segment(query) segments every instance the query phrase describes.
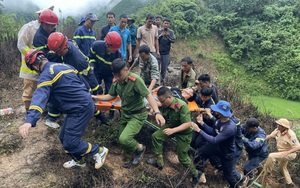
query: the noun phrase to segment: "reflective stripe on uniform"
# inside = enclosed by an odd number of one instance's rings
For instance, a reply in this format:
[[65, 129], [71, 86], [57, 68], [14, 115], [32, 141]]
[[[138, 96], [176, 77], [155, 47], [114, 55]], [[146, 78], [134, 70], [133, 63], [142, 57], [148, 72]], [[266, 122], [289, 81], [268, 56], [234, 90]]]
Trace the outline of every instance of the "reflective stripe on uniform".
[[24, 48], [21, 52], [24, 56], [28, 50], [29, 52], [30, 48], [28, 46]]
[[48, 112], [48, 116], [49, 115], [52, 117], [59, 117], [60, 115], [60, 113], [56, 114], [55, 114]]
[[88, 67], [80, 72], [78, 73], [85, 75], [87, 75], [90, 69], [90, 66], [88, 66]]
[[42, 115], [43, 111], [42, 108], [38, 106], [34, 105], [32, 106], [31, 107], [30, 105], [29, 110], [36, 110], [39, 111]]
[[62, 71], [57, 74], [52, 80], [43, 82], [38, 85], [37, 88], [49, 85], [51, 85], [57, 81], [63, 74], [72, 73], [76, 73], [77, 75], [78, 71], [76, 70], [64, 70], [66, 71]]
[[93, 59], [89, 60], [89, 63], [92, 63], [97, 62]]
[[265, 138], [257, 138], [254, 140], [259, 141], [265, 141]]
[[96, 40], [96, 37], [92, 36], [74, 36], [73, 39], [91, 39]]
[[35, 47], [33, 47], [37, 50], [40, 50], [48, 47], [46, 46], [48, 45], [43, 45], [45, 46]]
[[99, 115], [97, 114], [101, 114], [99, 113], [102, 111], [98, 110], [94, 113], [94, 116]]
[[[95, 54], [96, 57], [101, 61], [106, 64], [110, 65], [113, 63], [109, 61], [106, 61], [106, 60], [95, 53], [91, 47], [91, 51], [94, 55]], [[91, 63], [91, 62], [90, 61], [90, 63]]]
[[97, 87], [91, 88], [91, 91], [95, 91], [99, 89], [97, 88], [101, 87], [99, 85], [95, 86]]
[[90, 152], [92, 148], [92, 143], [91, 145], [88, 141], [88, 148], [86, 152], [82, 155], [81, 156], [85, 155], [86, 154], [90, 153]]

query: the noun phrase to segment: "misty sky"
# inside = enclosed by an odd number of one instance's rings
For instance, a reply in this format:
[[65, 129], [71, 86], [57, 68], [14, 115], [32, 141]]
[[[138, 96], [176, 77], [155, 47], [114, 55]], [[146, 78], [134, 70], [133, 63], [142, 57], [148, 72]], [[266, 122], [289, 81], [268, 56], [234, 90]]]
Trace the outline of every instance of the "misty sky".
[[5, 7], [9, 6], [13, 6], [22, 7], [22, 4], [27, 2], [30, 1], [34, 3], [39, 7], [42, 9], [46, 8], [52, 5], [56, 6], [55, 7], [54, 12], [58, 13], [59, 15], [59, 9], [61, 9], [61, 10], [64, 15], [64, 17], [68, 15], [84, 15], [88, 12], [90, 8], [93, 8], [97, 6], [105, 6], [111, 0], [22, 0], [24, 1], [16, 0], [5, 0], [2, 2]]

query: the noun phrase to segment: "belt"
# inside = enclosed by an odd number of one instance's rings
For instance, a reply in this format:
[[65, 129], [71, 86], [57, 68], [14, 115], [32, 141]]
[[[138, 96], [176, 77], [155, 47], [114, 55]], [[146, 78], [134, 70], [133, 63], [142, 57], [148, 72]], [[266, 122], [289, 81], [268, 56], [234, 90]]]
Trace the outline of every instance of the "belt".
[[146, 112], [146, 108], [141, 108], [143, 109], [135, 110], [128, 113], [130, 114], [137, 114], [141, 113]]

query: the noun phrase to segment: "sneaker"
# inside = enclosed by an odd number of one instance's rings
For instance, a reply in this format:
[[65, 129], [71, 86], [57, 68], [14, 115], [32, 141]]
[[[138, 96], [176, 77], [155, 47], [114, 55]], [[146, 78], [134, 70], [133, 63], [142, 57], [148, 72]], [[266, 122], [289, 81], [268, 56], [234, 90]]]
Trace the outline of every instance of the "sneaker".
[[199, 180], [202, 174], [203, 174], [199, 169], [198, 174], [197, 176], [193, 176], [192, 179], [192, 185], [193, 187], [197, 186], [197, 185], [199, 182]]
[[199, 182], [205, 184], [206, 182], [206, 180], [205, 173], [202, 173], [200, 177]]
[[74, 160], [70, 160], [72, 161], [68, 161], [63, 164], [63, 167], [67, 169], [69, 169], [75, 167], [85, 167], [86, 166], [86, 162], [85, 164], [84, 160], [78, 161], [77, 162]]
[[135, 151], [134, 158], [132, 162], [133, 165], [138, 165], [141, 161], [143, 157], [144, 152], [145, 154], [146, 146], [143, 146], [143, 147], [142, 151]]
[[162, 166], [158, 164], [156, 159], [150, 158], [148, 159], [146, 159], [146, 163], [151, 165], [159, 169], [159, 170], [163, 170], [163, 166]]
[[109, 120], [103, 112], [100, 112], [99, 114], [95, 116], [98, 120], [100, 120], [99, 126], [100, 125], [102, 124], [109, 125]]
[[239, 188], [240, 187], [245, 187], [246, 183], [248, 179], [246, 176], [242, 175], [241, 175], [240, 179], [237, 183]]
[[125, 168], [130, 168], [133, 164], [132, 165], [133, 160], [134, 159], [127, 161], [123, 163], [122, 167]]
[[46, 125], [51, 128], [58, 129], [60, 126], [57, 122], [49, 120], [48, 118], [45, 122]]
[[93, 156], [93, 157], [95, 161], [95, 169], [97, 169], [101, 168], [105, 161], [106, 157], [108, 153], [108, 149], [105, 147], [103, 147], [103, 151], [102, 153], [98, 153]]
[[115, 110], [110, 110], [109, 112], [108, 119], [111, 120], [114, 118]]
[[289, 184], [286, 184], [286, 188], [295, 188], [296, 187], [294, 183], [293, 182]]
[[250, 176], [246, 186], [247, 187], [251, 185], [252, 185], [253, 181], [254, 181], [254, 177], [250, 178]]

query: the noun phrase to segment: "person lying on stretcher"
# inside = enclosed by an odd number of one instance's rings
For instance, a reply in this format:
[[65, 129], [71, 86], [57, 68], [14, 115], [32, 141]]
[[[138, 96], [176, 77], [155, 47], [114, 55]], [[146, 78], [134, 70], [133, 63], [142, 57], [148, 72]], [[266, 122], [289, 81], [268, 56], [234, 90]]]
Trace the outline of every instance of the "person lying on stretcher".
[[[168, 87], [172, 92], [172, 96], [180, 99], [186, 102], [187, 103], [195, 100], [197, 96], [196, 92], [191, 88], [180, 89], [176, 87]], [[152, 94], [157, 103], [158, 107], [161, 107], [161, 104], [158, 99], [156, 95], [156, 92], [163, 86], [160, 86], [152, 90]], [[144, 99], [145, 105], [146, 103], [146, 108], [148, 109], [148, 113], [149, 115], [153, 115], [153, 108], [152, 110], [147, 100]]]

